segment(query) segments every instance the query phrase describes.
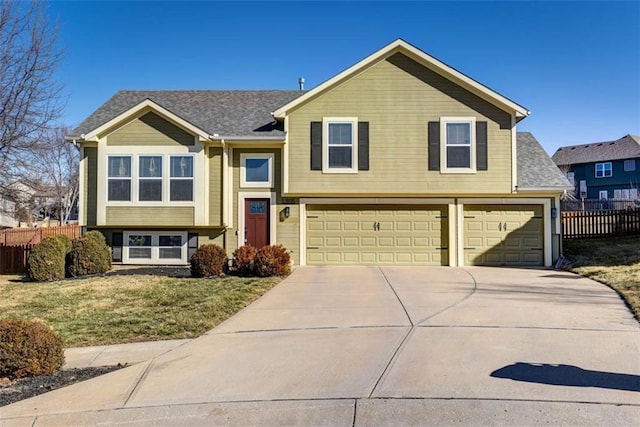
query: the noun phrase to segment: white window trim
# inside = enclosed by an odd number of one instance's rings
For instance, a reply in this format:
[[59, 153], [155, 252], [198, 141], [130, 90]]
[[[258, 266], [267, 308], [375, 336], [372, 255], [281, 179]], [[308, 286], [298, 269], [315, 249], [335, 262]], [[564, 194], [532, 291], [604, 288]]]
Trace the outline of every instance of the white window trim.
[[[476, 173], [476, 117], [440, 117], [440, 172], [444, 173], [463, 174]], [[447, 168], [447, 140], [446, 125], [452, 123], [466, 123], [470, 124], [470, 168]]]
[[[606, 178], [611, 177], [613, 176], [613, 172], [612, 163], [610, 162], [599, 162], [601, 163], [596, 163], [594, 167], [594, 174], [595, 178]], [[598, 176], [598, 165], [603, 165], [602, 170], [603, 173], [602, 176]], [[606, 176], [606, 167], [607, 163], [609, 166], [610, 174]]]
[[245, 211], [244, 207], [245, 203], [245, 199], [260, 198], [270, 200], [270, 213], [269, 223], [270, 245], [276, 245], [276, 219], [277, 215], [276, 194], [275, 192], [265, 191], [262, 192], [258, 191], [253, 192], [238, 192], [237, 209], [238, 230], [237, 237], [238, 235], [237, 247], [244, 246], [245, 235], [244, 231], [245, 225], [244, 223]]
[[[184, 265], [188, 263], [188, 233], [180, 231], [172, 231], [127, 231], [123, 232], [123, 247], [122, 260], [123, 264], [151, 264], [174, 265]], [[161, 259], [159, 256], [159, 235], [180, 235], [183, 239], [181, 259]], [[151, 258], [149, 259], [129, 258], [129, 248], [128, 243], [130, 235], [150, 235], [152, 240], [151, 253]]]
[[[322, 172], [325, 173], [337, 174], [341, 173], [346, 174], [351, 174], [358, 173], [358, 117], [323, 117], [322, 146]], [[333, 168], [329, 167], [329, 124], [351, 124], [352, 128], [352, 168]]]
[[[130, 205], [135, 200], [137, 200], [137, 189], [134, 188], [138, 182], [135, 178], [137, 170], [135, 163], [137, 160], [136, 156], [129, 154], [119, 154], [115, 153], [113, 154], [108, 154], [105, 159], [106, 183], [105, 199], [108, 205]], [[112, 179], [116, 180], [121, 179], [128, 179], [130, 183], [130, 200], [109, 200], [109, 181]], [[113, 157], [128, 157], [130, 160], [130, 177], [109, 177], [109, 159]]]
[[[272, 188], [274, 181], [273, 167], [274, 159], [274, 153], [240, 153], [240, 184], [242, 188]], [[268, 180], [260, 182], [250, 182], [246, 181], [246, 159], [267, 159], [268, 163]]]

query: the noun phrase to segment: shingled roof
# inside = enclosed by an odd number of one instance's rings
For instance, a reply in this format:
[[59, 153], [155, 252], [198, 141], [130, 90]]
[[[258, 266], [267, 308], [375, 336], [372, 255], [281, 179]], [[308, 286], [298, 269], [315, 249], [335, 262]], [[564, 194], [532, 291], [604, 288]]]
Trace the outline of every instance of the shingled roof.
[[164, 91], [119, 91], [78, 126], [67, 138], [80, 138], [82, 134], [87, 134], [121, 114], [148, 99], [170, 111], [177, 116], [211, 135], [216, 134], [223, 136], [246, 137], [274, 137], [285, 136], [281, 126], [275, 123], [271, 113], [279, 107], [304, 94], [304, 91], [278, 90], [192, 90]]
[[562, 147], [555, 152], [552, 158], [557, 165], [570, 165], [605, 161], [627, 159], [640, 157], [640, 137], [631, 135], [627, 135], [617, 140]]
[[565, 189], [569, 190], [574, 188], [557, 166], [551, 159], [539, 143], [531, 133], [527, 132], [517, 132], [517, 184], [519, 190], [550, 189]]

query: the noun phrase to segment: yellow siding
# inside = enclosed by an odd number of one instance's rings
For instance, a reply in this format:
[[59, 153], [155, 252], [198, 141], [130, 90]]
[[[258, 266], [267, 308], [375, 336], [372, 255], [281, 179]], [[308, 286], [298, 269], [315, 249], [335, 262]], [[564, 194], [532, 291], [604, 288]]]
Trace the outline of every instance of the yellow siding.
[[215, 244], [219, 246], [224, 248], [225, 242], [225, 236], [224, 229], [220, 228], [215, 229], [199, 230], [194, 230], [198, 232], [198, 246], [201, 246], [205, 244]]
[[[509, 115], [401, 54], [397, 54], [376, 64], [347, 81], [302, 105], [289, 115], [289, 193], [293, 195], [351, 194], [432, 195], [455, 193], [511, 193], [511, 132]], [[442, 174], [438, 171], [428, 171], [427, 144], [427, 127], [429, 121], [436, 121], [445, 116], [471, 116], [488, 123], [488, 148], [489, 170], [470, 174]], [[322, 121], [323, 117], [357, 117], [359, 121], [369, 121], [370, 170], [351, 174], [327, 174], [310, 170], [310, 121]]]
[[222, 225], [222, 152], [222, 148], [210, 148], [209, 151], [209, 226], [217, 226]]
[[132, 145], [143, 146], [167, 145], [172, 146], [187, 146], [194, 145], [194, 136], [188, 133], [157, 115], [153, 113], [147, 113], [124, 126], [111, 134], [107, 138], [107, 145], [116, 146], [128, 146]]
[[115, 206], [106, 206], [106, 226], [125, 226], [129, 227], [138, 226], [169, 226], [173, 227], [194, 226], [194, 207], [161, 207], [141, 206], [129, 207], [123, 206], [119, 207]]
[[84, 204], [84, 211], [82, 221], [82, 225], [92, 226], [96, 226], [97, 198], [97, 147], [84, 147], [84, 153], [85, 159], [83, 164], [84, 170], [84, 189], [85, 193], [83, 196]]
[[[281, 198], [282, 186], [281, 174], [282, 166], [282, 158], [280, 149], [268, 148], [263, 149], [253, 148], [234, 148], [232, 160], [233, 186], [232, 198], [233, 208], [233, 227], [227, 231], [227, 250], [230, 255], [238, 246], [238, 242], [237, 233], [239, 224], [238, 219], [238, 192], [256, 192], [265, 191], [265, 198], [269, 197], [269, 191], [276, 192], [276, 243], [284, 246], [290, 251], [295, 263], [299, 265], [299, 207], [297, 204], [293, 205], [284, 205]], [[240, 155], [243, 153], [274, 153], [274, 186], [272, 189], [240, 188]], [[290, 218], [280, 221], [279, 214], [286, 206], [290, 206]]]

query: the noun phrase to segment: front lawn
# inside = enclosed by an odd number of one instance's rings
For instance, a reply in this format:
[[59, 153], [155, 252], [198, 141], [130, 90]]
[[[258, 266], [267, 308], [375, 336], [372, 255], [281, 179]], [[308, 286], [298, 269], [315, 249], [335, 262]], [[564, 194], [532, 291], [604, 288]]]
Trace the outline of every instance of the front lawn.
[[134, 274], [130, 275], [116, 275], [43, 283], [21, 282], [18, 276], [0, 276], [0, 315], [4, 318], [42, 319], [63, 337], [66, 347], [84, 346], [197, 337], [230, 317], [272, 288], [280, 280], [276, 278], [248, 278], [230, 277], [219, 279], [176, 278], [163, 276]]
[[575, 262], [569, 266], [568, 270], [593, 279], [608, 285], [619, 293], [628, 304], [638, 320], [640, 320], [640, 237], [634, 235], [633, 237], [598, 239], [564, 240], [563, 244], [566, 257]]

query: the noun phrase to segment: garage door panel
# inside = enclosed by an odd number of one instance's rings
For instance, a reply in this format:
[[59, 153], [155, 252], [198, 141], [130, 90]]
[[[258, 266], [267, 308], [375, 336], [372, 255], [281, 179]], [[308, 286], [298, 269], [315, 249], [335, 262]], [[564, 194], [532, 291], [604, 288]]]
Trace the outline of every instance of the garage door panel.
[[448, 251], [442, 243], [447, 241], [448, 233], [446, 206], [429, 206], [421, 208], [417, 206], [410, 206], [382, 208], [378, 206], [342, 206], [338, 208], [311, 205], [307, 207], [307, 263], [312, 264], [337, 264], [341, 263], [358, 264], [435, 264], [440, 265], [448, 263]]
[[543, 207], [539, 205], [477, 205], [464, 207], [464, 255], [465, 265], [509, 265], [513, 266], [522, 265], [543, 265], [543, 250], [532, 251], [533, 247], [540, 250], [543, 246], [543, 221], [542, 217]]

